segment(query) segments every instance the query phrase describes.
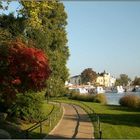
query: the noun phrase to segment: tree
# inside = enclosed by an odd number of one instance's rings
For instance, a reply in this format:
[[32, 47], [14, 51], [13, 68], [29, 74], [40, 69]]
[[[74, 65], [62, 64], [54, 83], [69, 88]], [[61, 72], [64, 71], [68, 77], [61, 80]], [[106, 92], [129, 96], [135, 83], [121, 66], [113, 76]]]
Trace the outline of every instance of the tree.
[[[10, 34], [10, 38], [14, 38], [18, 36], [20, 36], [24, 33], [25, 27], [25, 18], [23, 17], [18, 17], [16, 18], [12, 13], [8, 15], [1, 15], [0, 18], [0, 33], [1, 33], [3, 32], [1, 31], [6, 31]], [[2, 37], [5, 37], [1, 34], [1, 37], [3, 39]], [[7, 39], [7, 35], [5, 38]]]
[[92, 83], [95, 82], [97, 76], [96, 72], [91, 69], [93, 68], [88, 68], [84, 70], [81, 74], [81, 79], [83, 84], [87, 84], [85, 83], [90, 82]]
[[[3, 26], [0, 30], [2, 29], [2, 33], [1, 31], [2, 36], [1, 41], [5, 38], [6, 42], [8, 37], [8, 40], [10, 40], [20, 36], [27, 43], [25, 44], [30, 44], [32, 43], [35, 47], [44, 51], [48, 57], [49, 59], [50, 68], [52, 72], [51, 75], [52, 79], [54, 79], [59, 83], [60, 87], [63, 87], [62, 90], [63, 91], [65, 81], [68, 79], [69, 74], [66, 65], [69, 55], [69, 50], [67, 44], [67, 39], [66, 35], [67, 35], [65, 28], [67, 24], [66, 19], [67, 19], [67, 15], [64, 8], [64, 5], [56, 0], [49, 1], [47, 0], [41, 1], [37, 1], [31, 0], [33, 1], [19, 1], [23, 8], [18, 12], [19, 16], [16, 18], [9, 15], [7, 16], [9, 17], [3, 16], [1, 16], [1, 22]], [[55, 88], [55, 84], [53, 87], [54, 87], [51, 91], [55, 94], [56, 93]], [[49, 79], [47, 83], [49, 83], [50, 85], [50, 83]]]
[[54, 97], [63, 96], [65, 94], [66, 90], [66, 89], [63, 85], [63, 81], [60, 81], [60, 79], [58, 79], [55, 77], [50, 77], [47, 81], [47, 92], [46, 97], [48, 94], [48, 97]]
[[135, 77], [134, 82], [133, 80], [133, 85], [136, 85], [134, 86], [139, 85], [140, 85], [140, 77]]
[[15, 99], [17, 93], [24, 93], [30, 90], [37, 92], [44, 88], [46, 85], [46, 78], [47, 80], [50, 74], [50, 70], [48, 62], [48, 59], [42, 51], [38, 49], [33, 48], [33, 46], [28, 46], [20, 40], [15, 40], [10, 42], [4, 48], [0, 46], [0, 98], [3, 99], [6, 106], [10, 106], [11, 104]]
[[[66, 32], [65, 28], [67, 23], [66, 21], [67, 15], [64, 10], [64, 5], [61, 3], [55, 0], [52, 1], [37, 1], [39, 2], [31, 1], [22, 1], [21, 4], [23, 5], [23, 9], [21, 11], [22, 15], [27, 19], [26, 21], [26, 36], [27, 40], [31, 40], [36, 44], [35, 46], [45, 51], [45, 52], [49, 58], [50, 66], [52, 72], [51, 75], [50, 79], [56, 79], [52, 81], [57, 81], [57, 83], [61, 85], [59, 89], [56, 93], [56, 89], [58, 89], [56, 84], [52, 83], [53, 88], [51, 90], [52, 93], [55, 94], [60, 91], [60, 88], [63, 90], [65, 81], [68, 79], [69, 74], [66, 65], [69, 55], [69, 50], [66, 44], [67, 42]], [[51, 80], [50, 82], [49, 79], [47, 83], [51, 84]], [[48, 86], [48, 90], [50, 90], [49, 88], [52, 86]]]
[[42, 1], [38, 1], [34, 0], [28, 1], [21, 0], [20, 2], [23, 7], [24, 8], [20, 9], [18, 13], [20, 14], [18, 15], [21, 15], [27, 18], [28, 20], [27, 19], [27, 24], [28, 26], [33, 28], [36, 29], [42, 29], [44, 28], [44, 24], [46, 24], [46, 22], [44, 22], [44, 20], [48, 14], [49, 13], [52, 11], [49, 11], [53, 9], [53, 4], [57, 3], [56, 2], [56, 0], [52, 0], [50, 1], [46, 0]]
[[128, 84], [131, 80], [128, 76], [129, 75], [124, 74], [120, 74], [120, 77], [116, 79], [116, 81], [115, 85], [117, 86], [124, 85], [122, 86], [127, 86]]

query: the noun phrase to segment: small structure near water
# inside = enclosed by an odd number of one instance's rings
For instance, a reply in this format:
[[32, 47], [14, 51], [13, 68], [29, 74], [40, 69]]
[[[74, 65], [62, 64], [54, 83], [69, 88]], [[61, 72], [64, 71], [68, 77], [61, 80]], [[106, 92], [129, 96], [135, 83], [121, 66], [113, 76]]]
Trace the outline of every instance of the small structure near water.
[[96, 92], [97, 94], [104, 93], [105, 93], [105, 89], [104, 91], [103, 87], [99, 86], [97, 87], [96, 88]]
[[119, 86], [115, 87], [112, 91], [112, 93], [124, 93], [125, 91], [122, 86]]
[[67, 89], [72, 90], [81, 94], [96, 94], [105, 93], [105, 89], [104, 91], [103, 87], [100, 86], [96, 87], [95, 87], [91, 85], [72, 85], [67, 87], [69, 88]]

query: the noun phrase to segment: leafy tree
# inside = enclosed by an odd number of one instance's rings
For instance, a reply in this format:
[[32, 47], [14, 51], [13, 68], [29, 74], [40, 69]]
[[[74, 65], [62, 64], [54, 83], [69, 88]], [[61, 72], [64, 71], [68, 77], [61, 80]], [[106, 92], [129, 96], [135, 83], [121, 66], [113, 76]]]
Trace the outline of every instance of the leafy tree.
[[83, 84], [87, 84], [85, 83], [90, 82], [92, 83], [95, 82], [97, 76], [96, 72], [91, 69], [93, 68], [88, 68], [84, 70], [81, 74], [81, 79]]
[[46, 86], [46, 79], [48, 79], [50, 72], [48, 61], [48, 59], [42, 51], [38, 49], [32, 48], [34, 47], [30, 45], [29, 47], [24, 43], [20, 40], [14, 40], [7, 44], [7, 48], [3, 49], [4, 48], [0, 47], [0, 92], [0, 98], [4, 100], [4, 104], [9, 107], [11, 104], [15, 99], [16, 93], [20, 93], [19, 92], [23, 93], [30, 90], [37, 91], [41, 90], [42, 89]]
[[120, 77], [116, 79], [116, 81], [115, 85], [118, 86], [120, 85], [127, 86], [128, 84], [131, 80], [128, 76], [129, 75], [124, 74], [120, 74]]
[[140, 77], [135, 77], [134, 82], [133, 80], [133, 85], [136, 85], [134, 86], [139, 85], [140, 85]]
[[[69, 50], [66, 44], [67, 43], [66, 32], [65, 27], [67, 23], [66, 20], [67, 16], [64, 10], [64, 7], [62, 3], [55, 0], [51, 1], [42, 1], [38, 2], [32, 1], [22, 1], [21, 4], [23, 5], [23, 9], [21, 11], [22, 15], [27, 19], [26, 22], [26, 37], [29, 42], [30, 38], [36, 44], [35, 46], [40, 49], [44, 50], [49, 58], [50, 66], [52, 72], [51, 75], [52, 78], [49, 79], [56, 79], [52, 81], [57, 81], [57, 84], [54, 83], [48, 80], [48, 82], [46, 83], [52, 84], [53, 88], [52, 87], [51, 91], [54, 95], [56, 92], [57, 86], [58, 85], [56, 84], [61, 85], [57, 91], [58, 92], [59, 92], [61, 87], [62, 87], [62, 92], [63, 90], [65, 81], [66, 81], [69, 75], [68, 72], [66, 65], [69, 55]], [[48, 86], [49, 89], [52, 86]]]
[[44, 24], [46, 24], [46, 22], [44, 22], [44, 20], [48, 14], [48, 13], [52, 12], [48, 10], [51, 9], [52, 11], [53, 7], [53, 4], [57, 3], [56, 2], [56, 0], [52, 0], [50, 1], [46, 0], [42, 1], [34, 1], [36, 0], [27, 1], [21, 0], [20, 2], [23, 7], [23, 8], [19, 10], [19, 15], [21, 15], [25, 17], [27, 17], [28, 21], [27, 19], [27, 26], [28, 24], [30, 28], [31, 27], [35, 29], [40, 29], [44, 28]]
[[[66, 20], [67, 18], [67, 14], [65, 13], [64, 6], [62, 3], [55, 0], [49, 1], [46, 0], [42, 1], [20, 1], [20, 5], [21, 4], [23, 8], [19, 11], [19, 17], [15, 18], [15, 17], [11, 15], [5, 16], [1, 16], [0, 18], [2, 25], [0, 29], [3, 32], [0, 32], [1, 36], [0, 39], [6, 41], [10, 40], [18, 36], [22, 37], [25, 40], [26, 44], [33, 44], [33, 46], [44, 51], [49, 58], [49, 60], [50, 68], [52, 72], [51, 77], [52, 75], [52, 79], [55, 79], [62, 89], [61, 91], [63, 91], [65, 81], [66, 81], [69, 75], [66, 65], [69, 55], [69, 50], [67, 46], [67, 41], [66, 32], [65, 28], [67, 24]], [[52, 84], [54, 88], [50, 91], [55, 94], [57, 89], [53, 83]], [[48, 79], [48, 83], [50, 84], [50, 82]]]
[[60, 81], [60, 79], [58, 79], [55, 77], [50, 77], [47, 82], [47, 88], [48, 90], [46, 92], [46, 96], [50, 97], [54, 97], [63, 96], [65, 94], [66, 90], [66, 89], [63, 85], [63, 81]]
[[0, 29], [3, 30], [7, 30], [8, 33], [9, 31], [9, 35], [10, 33], [12, 38], [19, 36], [21, 36], [21, 33], [22, 35], [25, 29], [25, 18], [23, 17], [17, 17], [16, 19], [12, 13], [8, 15], [1, 15], [0, 18]]
[[12, 37], [12, 36], [9, 32], [8, 30], [0, 28], [0, 46], [4, 45], [4, 43], [10, 41]]

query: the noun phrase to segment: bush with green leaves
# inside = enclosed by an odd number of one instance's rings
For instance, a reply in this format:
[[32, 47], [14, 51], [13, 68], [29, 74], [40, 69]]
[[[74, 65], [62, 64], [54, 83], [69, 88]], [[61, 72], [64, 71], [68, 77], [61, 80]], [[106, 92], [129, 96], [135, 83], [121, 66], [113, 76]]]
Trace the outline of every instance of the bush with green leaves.
[[67, 90], [64, 86], [64, 84], [62, 80], [58, 79], [57, 79], [54, 77], [53, 77], [49, 76], [51, 77], [47, 80], [47, 84], [46, 87], [47, 85], [46, 92], [46, 96], [45, 94], [46, 98], [48, 94], [50, 97], [57, 97], [64, 96], [65, 93], [67, 93]]
[[123, 96], [119, 101], [119, 102], [121, 106], [125, 106], [135, 108], [140, 108], [140, 97], [135, 95], [125, 95], [127, 96]]
[[70, 91], [68, 95], [69, 95], [69, 99], [77, 100], [82, 101], [91, 102], [95, 102], [105, 104], [107, 103], [107, 99], [105, 94], [81, 94], [77, 92], [73, 91]]
[[89, 94], [82, 94], [72, 91], [70, 94], [69, 98], [75, 100], [84, 101], [93, 102], [94, 98], [94, 96]]
[[33, 122], [31, 121], [36, 121], [40, 120], [44, 118], [43, 113], [41, 110], [43, 102], [43, 97], [41, 93], [37, 93], [31, 92], [29, 93], [21, 94], [21, 93], [16, 96], [17, 97], [16, 100], [13, 105], [8, 111], [10, 116], [13, 117], [15, 117], [30, 121]]
[[100, 94], [102, 93], [95, 95], [94, 100], [94, 102], [105, 104], [107, 103], [107, 99], [105, 94]]

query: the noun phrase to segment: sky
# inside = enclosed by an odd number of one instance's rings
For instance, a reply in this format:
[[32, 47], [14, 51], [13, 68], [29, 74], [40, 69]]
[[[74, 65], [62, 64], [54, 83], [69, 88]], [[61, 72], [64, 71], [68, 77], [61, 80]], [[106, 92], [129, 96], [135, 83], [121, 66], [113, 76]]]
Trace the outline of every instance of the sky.
[[[99, 72], [105, 71], [111, 73], [111, 75], [117, 77], [123, 73], [130, 75], [128, 76], [133, 79], [136, 76], [140, 76], [140, 1], [125, 1], [121, 2], [117, 1], [99, 1], [101, 2], [93, 1], [62, 1], [64, 4], [66, 12], [68, 16], [67, 20], [68, 24], [66, 28], [67, 31], [68, 45], [70, 51], [70, 55], [67, 66], [68, 66], [69, 70], [71, 76], [78, 75], [86, 68], [92, 68], [94, 71]], [[15, 7], [19, 7], [17, 3], [13, 2], [10, 6], [9, 11], [14, 11]]]
[[140, 2], [136, 1], [135, 2], [129, 1], [124, 2], [114, 1], [116, 2], [110, 1], [104, 1], [100, 2], [94, 1], [80, 1], [72, 2], [65, 1], [64, 3], [66, 11], [68, 15], [68, 24], [67, 28], [68, 38], [68, 47], [69, 45], [71, 55], [68, 62], [68, 66], [70, 70], [71, 75], [76, 75], [81, 73], [84, 69], [88, 68], [92, 68], [94, 71], [99, 72], [105, 71], [116, 77], [123, 73], [128, 74], [132, 79], [136, 76], [140, 76]]

